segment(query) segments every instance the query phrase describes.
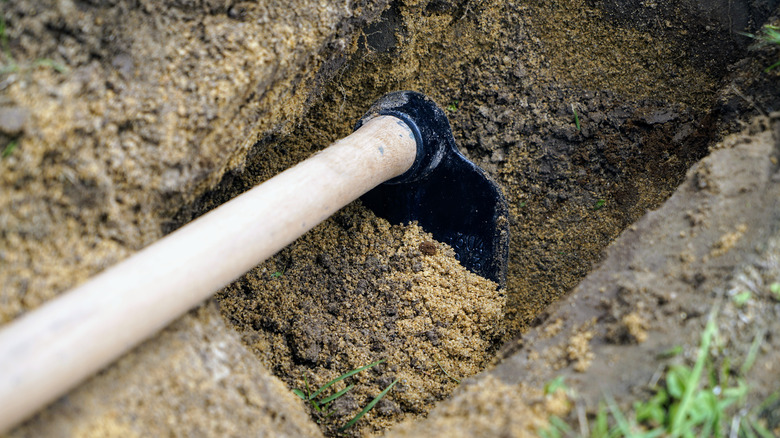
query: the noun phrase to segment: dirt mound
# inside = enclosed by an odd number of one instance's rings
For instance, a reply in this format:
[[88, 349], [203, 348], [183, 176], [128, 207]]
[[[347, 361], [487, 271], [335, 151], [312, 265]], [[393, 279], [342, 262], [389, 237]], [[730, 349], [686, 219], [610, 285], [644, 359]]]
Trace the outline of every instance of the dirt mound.
[[505, 299], [495, 284], [465, 270], [456, 260], [452, 249], [434, 241], [417, 226], [392, 226], [357, 205], [343, 210], [267, 262], [259, 266], [217, 296], [224, 316], [236, 327], [245, 342], [265, 366], [283, 379], [289, 387], [312, 392], [334, 378], [378, 360], [386, 361], [335, 386], [318, 398], [323, 399], [353, 383], [355, 387], [321, 412], [312, 408], [312, 415], [325, 430], [334, 433], [393, 381], [397, 380], [392, 396], [380, 401], [374, 412], [354, 427], [355, 433], [378, 432], [403, 419], [427, 412], [455, 388], [457, 380], [477, 374], [492, 358], [498, 340], [502, 336]]

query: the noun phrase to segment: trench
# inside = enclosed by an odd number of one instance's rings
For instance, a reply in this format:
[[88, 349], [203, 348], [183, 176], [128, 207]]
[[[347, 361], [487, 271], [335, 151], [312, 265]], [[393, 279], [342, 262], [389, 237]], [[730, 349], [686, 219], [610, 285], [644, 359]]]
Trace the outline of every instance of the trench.
[[[667, 199], [682, 181], [689, 167], [707, 154], [709, 146], [735, 127], [729, 124], [738, 110], [716, 98], [729, 72], [723, 67], [736, 61], [746, 44], [722, 26], [735, 24], [693, 9], [681, 20], [661, 7], [651, 10], [637, 2], [509, 2], [505, 3], [432, 1], [420, 3], [397, 1], [353, 40], [354, 52], [337, 63], [343, 66], [317, 87], [320, 91], [308, 113], [290, 135], [266, 137], [254, 146], [243, 166], [228, 172], [219, 185], [180, 213], [181, 224], [283, 170], [351, 131], [353, 124], [374, 101], [390, 90], [411, 89], [426, 93], [446, 109], [459, 149], [500, 184], [510, 206], [511, 241], [507, 287], [501, 290], [463, 271], [453, 259], [451, 251], [415, 226], [386, 223], [355, 202], [217, 295], [223, 315], [261, 362], [291, 388], [309, 392], [341, 374], [380, 359], [385, 361], [334, 386], [332, 392], [354, 383], [354, 390], [330, 403], [327, 414], [310, 407], [311, 414], [326, 435], [332, 435], [378, 393], [398, 379], [393, 392], [346, 434], [381, 433], [399, 422], [424, 417], [437, 402], [448, 397], [460, 381], [494, 364], [497, 351], [539, 322], [539, 314], [570, 291], [599, 261], [603, 251], [623, 230]], [[763, 22], [762, 11], [743, 11], [744, 29]], [[447, 299], [447, 292], [457, 291], [457, 300]], [[684, 36], [696, 31], [696, 42]]]
[[[474, 436], [534, 434], [554, 414], [574, 424], [576, 413], [560, 409], [567, 402], [541, 393], [551, 378], [571, 378], [591, 419], [605, 387], [626, 407], [652, 385], [629, 385], [658, 379], [658, 370], [689, 359], [709, 308], [724, 300], [724, 375], [750, 378], [757, 398], [768, 397], [776, 384], [777, 300], [770, 289], [780, 278], [777, 256], [777, 177], [778, 144], [779, 70], [764, 70], [778, 59], [777, 47], [760, 47], [739, 32], [757, 32], [764, 23], [778, 24], [778, 0], [537, 0], [493, 2], [487, 0], [223, 1], [110, 1], [3, 1], [0, 67], [0, 323], [6, 324], [349, 133], [369, 106], [388, 91], [419, 90], [444, 108], [460, 150], [499, 183], [510, 205], [511, 246], [508, 283], [503, 289], [462, 269], [448, 248], [414, 225], [387, 223], [356, 201], [174, 323], [9, 433], [13, 436], [301, 435], [334, 435], [386, 388], [393, 387], [346, 435], [434, 436], [457, 433]], [[333, 379], [372, 363], [367, 369], [338, 382], [314, 398], [320, 405], [300, 401]], [[685, 358], [647, 360], [681, 344], [689, 348]], [[753, 353], [755, 374], [744, 377], [740, 360]], [[738, 305], [727, 293], [752, 293]], [[328, 404], [323, 399], [349, 388]]]

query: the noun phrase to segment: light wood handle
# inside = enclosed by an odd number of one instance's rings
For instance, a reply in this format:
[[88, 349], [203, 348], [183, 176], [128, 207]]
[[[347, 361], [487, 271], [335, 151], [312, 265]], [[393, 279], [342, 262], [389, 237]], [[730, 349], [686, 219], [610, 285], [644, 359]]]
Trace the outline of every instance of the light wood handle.
[[0, 329], [0, 432], [4, 431], [55, 399], [253, 267], [268, 258], [344, 206], [379, 184], [405, 172], [415, 161], [416, 145], [412, 132], [404, 122], [392, 116], [379, 116], [365, 123], [360, 129], [303, 162], [230, 201], [91, 279], [86, 283], [67, 292]]

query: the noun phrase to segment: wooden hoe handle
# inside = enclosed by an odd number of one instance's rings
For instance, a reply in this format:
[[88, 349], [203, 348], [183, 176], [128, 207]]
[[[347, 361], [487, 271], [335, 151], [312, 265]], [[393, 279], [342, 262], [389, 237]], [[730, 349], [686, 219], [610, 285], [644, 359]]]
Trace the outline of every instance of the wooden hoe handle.
[[403, 173], [412, 166], [416, 155], [416, 143], [411, 129], [400, 119], [390, 116], [378, 116], [368, 121], [359, 129], [303, 162], [228, 202], [89, 280], [0, 329], [0, 433], [28, 417], [168, 324], [256, 265], [268, 258], [344, 206], [381, 183]]

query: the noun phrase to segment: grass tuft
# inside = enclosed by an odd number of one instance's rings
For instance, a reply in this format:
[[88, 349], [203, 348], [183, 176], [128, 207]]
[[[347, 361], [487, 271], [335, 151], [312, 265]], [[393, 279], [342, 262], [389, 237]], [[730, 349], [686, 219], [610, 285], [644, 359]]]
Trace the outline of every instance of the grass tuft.
[[[684, 366], [672, 367], [667, 376], [667, 389], [672, 397], [679, 398], [679, 404], [670, 408], [671, 418], [669, 429], [672, 437], [681, 436], [684, 430], [690, 430], [695, 426], [703, 422], [711, 426], [712, 420], [717, 419], [721, 416], [719, 411], [708, 411], [706, 407], [718, 407], [711, 405], [712, 400], [709, 391], [699, 391], [699, 384], [705, 364], [709, 356], [710, 345], [717, 331], [715, 320], [715, 312], [713, 312], [708, 321], [702, 336], [696, 362], [691, 370]], [[694, 406], [694, 392], [697, 392], [696, 401]]]
[[373, 367], [385, 361], [385, 359], [381, 359], [372, 363], [354, 370], [348, 372], [330, 381], [325, 384], [312, 394], [309, 396], [308, 400], [314, 400], [318, 396], [324, 391], [334, 384], [338, 382], [354, 375], [358, 373]]
[[328, 402], [333, 401], [336, 397], [329, 397], [325, 399], [317, 401], [316, 398], [331, 386], [336, 383], [363, 371], [373, 367], [385, 361], [386, 360], [382, 359], [354, 370], [352, 370], [330, 381], [323, 385], [314, 392], [310, 393], [307, 379], [305, 377], [304, 379], [306, 387], [306, 393], [305, 393], [299, 389], [294, 389], [292, 392], [305, 401], [309, 401], [319, 411], [321, 411], [320, 407]]
[[[381, 359], [365, 366], [352, 370], [337, 377], [329, 381], [312, 393], [309, 387], [308, 380], [304, 377], [305, 387], [305, 392], [300, 389], [293, 389], [292, 392], [304, 401], [309, 402], [316, 412], [323, 414], [325, 418], [329, 417], [333, 412], [328, 410], [329, 404], [344, 395], [349, 391], [354, 388], [354, 384], [349, 385], [343, 389], [329, 396], [320, 398], [323, 393], [334, 384], [375, 366], [385, 361], [385, 359]], [[341, 432], [352, 426], [380, 401], [398, 381], [397, 378], [375, 398], [359, 413], [345, 425], [337, 430]]]
[[[744, 363], [740, 368], [736, 382], [729, 382], [732, 369], [727, 357], [719, 369], [715, 369], [709, 350], [717, 338], [716, 311], [712, 312], [702, 333], [694, 366], [673, 365], [665, 372], [664, 385], [657, 387], [650, 400], [634, 403], [632, 412], [624, 414], [610, 395], [605, 395], [606, 404], [600, 403], [592, 428], [585, 422], [583, 436], [600, 438], [613, 437], [636, 437], [651, 438], [660, 436], [678, 438], [738, 436], [763, 438], [774, 435], [774, 431], [769, 431], [761, 414], [770, 405], [780, 399], [780, 392], [774, 394], [754, 410], [733, 408], [744, 406], [748, 388], [742, 379], [752, 366], [765, 333], [759, 331], [755, 336]], [[564, 428], [560, 424], [560, 420], [551, 416], [548, 428], [538, 432], [545, 437], [575, 436], [568, 425]], [[660, 357], [670, 357], [669, 353]], [[736, 414], [728, 415], [736, 410]]]
[[[742, 35], [747, 36], [756, 40], [759, 42], [758, 46], [762, 47], [770, 45], [780, 45], [780, 26], [770, 25], [764, 25], [758, 34], [740, 32]], [[779, 61], [767, 67], [764, 71], [767, 73], [780, 65], [780, 61]]]

